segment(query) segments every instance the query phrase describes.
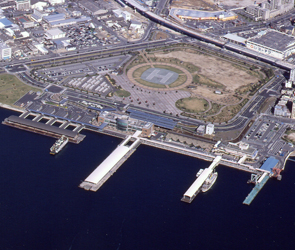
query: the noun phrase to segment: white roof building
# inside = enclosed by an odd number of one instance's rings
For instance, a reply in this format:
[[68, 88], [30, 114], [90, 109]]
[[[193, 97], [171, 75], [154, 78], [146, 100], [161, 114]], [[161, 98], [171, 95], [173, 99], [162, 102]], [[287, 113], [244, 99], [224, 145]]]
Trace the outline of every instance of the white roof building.
[[47, 0], [51, 5], [64, 4], [65, 2], [65, 0]]
[[66, 33], [59, 29], [59, 28], [56, 28], [48, 30], [47, 31], [45, 34], [46, 38], [54, 40], [55, 39], [57, 39], [65, 37]]
[[31, 9], [35, 9], [40, 10], [42, 11], [44, 7], [47, 7], [49, 5], [48, 2], [36, 0], [31, 0]]
[[208, 124], [206, 127], [206, 134], [211, 135], [214, 133], [214, 124]]

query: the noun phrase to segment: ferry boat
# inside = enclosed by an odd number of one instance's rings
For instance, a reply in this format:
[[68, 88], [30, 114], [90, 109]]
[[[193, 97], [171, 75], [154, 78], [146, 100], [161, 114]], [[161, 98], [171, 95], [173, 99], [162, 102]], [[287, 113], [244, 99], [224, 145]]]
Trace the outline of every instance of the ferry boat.
[[58, 153], [68, 142], [69, 139], [66, 136], [62, 135], [61, 138], [58, 139], [50, 149], [50, 154], [54, 155]]
[[212, 187], [215, 182], [217, 178], [218, 174], [217, 172], [213, 172], [213, 174], [212, 172], [204, 182], [201, 188], [202, 193], [203, 192], [206, 192]]

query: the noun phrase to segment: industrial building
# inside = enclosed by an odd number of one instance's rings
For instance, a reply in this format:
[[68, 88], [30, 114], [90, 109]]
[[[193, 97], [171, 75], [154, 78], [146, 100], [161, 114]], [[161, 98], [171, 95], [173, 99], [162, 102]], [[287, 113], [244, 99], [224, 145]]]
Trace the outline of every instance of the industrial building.
[[64, 32], [58, 28], [54, 28], [54, 29], [47, 30], [46, 34], [45, 32], [45, 37], [48, 39], [54, 40], [55, 39], [64, 38], [66, 34], [65, 32]]
[[4, 43], [0, 43], [0, 59], [2, 60], [6, 60], [11, 58], [11, 48], [9, 46]]
[[79, 2], [79, 7], [83, 9], [89, 13], [87, 14], [95, 15], [99, 15], [101, 13], [101, 9], [93, 2], [89, 1], [83, 1]]
[[31, 3], [30, 5], [30, 0], [15, 0], [16, 2], [16, 9], [22, 11], [26, 10], [30, 10]]
[[293, 9], [294, 5], [294, 0], [269, 0], [271, 1], [266, 1], [261, 3], [260, 5], [256, 4], [257, 5], [251, 5], [246, 8], [246, 12], [250, 14], [253, 18], [253, 19], [257, 21], [260, 20], [267, 20], [276, 16], [279, 15], [283, 14]]
[[169, 15], [177, 20], [179, 19], [182, 20], [186, 19], [197, 20], [216, 20], [225, 21], [237, 19], [238, 15], [231, 11], [217, 11], [213, 12], [205, 11], [192, 10], [188, 9], [172, 8], [170, 11]]
[[273, 30], [269, 29], [258, 33], [257, 35], [252, 38], [248, 39], [247, 44], [246, 42], [246, 47], [257, 52], [277, 58], [282, 60], [295, 53], [295, 37], [283, 33], [275, 30]]
[[125, 22], [130, 21], [131, 21], [131, 13], [130, 13], [127, 11], [123, 11], [120, 9], [117, 9], [113, 10], [113, 12], [117, 18], [119, 18], [123, 17]]

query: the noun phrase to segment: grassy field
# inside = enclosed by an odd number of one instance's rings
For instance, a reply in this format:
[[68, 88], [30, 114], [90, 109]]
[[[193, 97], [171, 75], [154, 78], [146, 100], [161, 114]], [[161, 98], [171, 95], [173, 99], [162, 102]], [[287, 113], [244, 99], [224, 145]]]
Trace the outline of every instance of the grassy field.
[[136, 78], [140, 78], [143, 73], [144, 72], [148, 69], [152, 67], [148, 65], [146, 66], [144, 66], [137, 69], [133, 72], [133, 78], [138, 79]]
[[148, 86], [146, 87], [159, 88], [166, 88], [166, 85], [158, 84], [146, 81], [142, 79], [138, 78], [137, 80], [136, 78], [136, 81], [143, 85]]
[[209, 104], [208, 103], [205, 99], [202, 99], [194, 97], [189, 97], [191, 98], [187, 98], [179, 99], [176, 103], [176, 107], [183, 111], [192, 113], [196, 113], [203, 112], [206, 110], [207, 110]]
[[167, 85], [171, 88], [179, 86], [185, 83], [187, 79], [187, 76], [185, 75], [179, 75], [176, 81], [172, 83], [169, 85]]
[[116, 91], [115, 90], [114, 95], [115, 95], [119, 97], [128, 97], [132, 94], [131, 93], [125, 90], [121, 89]]
[[16, 102], [16, 101], [30, 90], [35, 91], [40, 91], [40, 89], [29, 86], [25, 84], [16, 77], [16, 76], [8, 74], [0, 74], [0, 102], [6, 104], [11, 105]]

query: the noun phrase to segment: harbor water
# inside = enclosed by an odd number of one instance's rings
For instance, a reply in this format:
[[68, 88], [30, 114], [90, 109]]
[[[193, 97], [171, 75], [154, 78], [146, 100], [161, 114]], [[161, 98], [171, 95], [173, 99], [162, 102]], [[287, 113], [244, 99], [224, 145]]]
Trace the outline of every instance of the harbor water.
[[[223, 166], [217, 166], [218, 177], [214, 185], [208, 192], [198, 194], [192, 203], [188, 204], [180, 201], [183, 194], [193, 182], [199, 169], [208, 167], [211, 163], [186, 156], [142, 145], [135, 152], [97, 192], [89, 192], [77, 187], [116, 147], [122, 141], [120, 139], [87, 131], [81, 131], [87, 137], [78, 145], [70, 143], [58, 154], [53, 156], [48, 153], [55, 139], [1, 125], [0, 133], [1, 139], [0, 211], [1, 237], [0, 249], [23, 250], [39, 249], [46, 250], [120, 250], [137, 250], [237, 249], [294, 249], [295, 239], [295, 162], [288, 161], [281, 181], [270, 179], [254, 200], [250, 206], [242, 205], [243, 201], [254, 186], [246, 184], [251, 174]], [[0, 109], [0, 121], [16, 112]]]

